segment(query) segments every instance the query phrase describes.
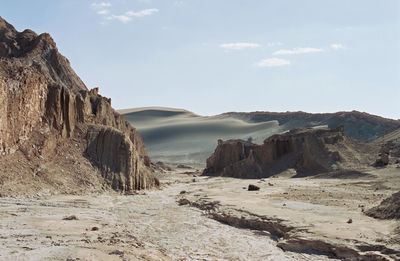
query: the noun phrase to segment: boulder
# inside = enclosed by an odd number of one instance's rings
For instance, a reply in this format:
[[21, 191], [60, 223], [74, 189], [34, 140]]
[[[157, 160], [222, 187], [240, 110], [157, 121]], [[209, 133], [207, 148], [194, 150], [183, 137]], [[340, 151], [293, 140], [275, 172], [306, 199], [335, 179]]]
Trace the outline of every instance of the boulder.
[[257, 186], [252, 184], [249, 184], [248, 187], [248, 191], [257, 191], [261, 189]]

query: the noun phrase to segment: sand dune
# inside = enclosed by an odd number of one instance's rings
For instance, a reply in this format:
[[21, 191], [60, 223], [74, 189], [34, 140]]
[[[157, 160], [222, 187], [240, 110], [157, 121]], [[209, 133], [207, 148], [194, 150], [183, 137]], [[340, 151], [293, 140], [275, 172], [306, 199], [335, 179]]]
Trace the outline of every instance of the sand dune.
[[220, 116], [204, 117], [185, 110], [155, 107], [148, 107], [142, 108], [124, 110], [118, 111], [134, 126], [135, 126], [143, 138], [149, 154], [153, 161], [179, 162], [196, 164], [194, 163], [204, 164], [207, 157], [212, 153], [216, 146], [218, 139], [225, 139], [237, 138], [246, 139], [251, 138], [254, 143], [262, 143], [264, 139], [273, 134], [281, 132], [286, 130], [280, 127], [277, 121], [271, 121], [256, 123], [250, 123], [243, 120], [227, 116], [222, 117]]

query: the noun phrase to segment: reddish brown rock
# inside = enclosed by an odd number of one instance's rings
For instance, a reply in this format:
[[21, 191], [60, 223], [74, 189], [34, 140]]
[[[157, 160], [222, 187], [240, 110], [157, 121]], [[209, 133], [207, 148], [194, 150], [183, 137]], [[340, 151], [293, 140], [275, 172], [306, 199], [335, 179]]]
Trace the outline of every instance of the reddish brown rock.
[[[64, 169], [65, 174], [76, 172], [76, 164], [85, 165], [84, 177], [96, 179], [100, 172], [105, 179], [105, 183], [117, 190], [126, 191], [137, 189], [149, 188], [158, 184], [150, 168], [150, 162], [139, 134], [128, 122], [111, 107], [111, 100], [98, 94], [98, 87], [89, 91], [72, 69], [68, 60], [58, 52], [55, 42], [47, 33], [39, 35], [29, 30], [18, 32], [4, 20], [0, 18], [0, 168], [3, 172], [0, 176], [0, 186], [13, 182], [20, 172], [35, 183], [35, 173], [39, 168], [42, 173], [47, 171], [38, 166], [53, 162], [52, 168]], [[7, 164], [15, 164], [11, 161], [26, 161], [26, 165], [20, 165], [18, 174], [15, 165], [8, 169]], [[74, 171], [71, 166], [60, 163], [66, 158], [74, 158]], [[90, 162], [97, 169], [91, 169], [86, 162]], [[55, 175], [50, 175], [49, 179], [55, 178]], [[73, 142], [77, 146], [70, 146]]]

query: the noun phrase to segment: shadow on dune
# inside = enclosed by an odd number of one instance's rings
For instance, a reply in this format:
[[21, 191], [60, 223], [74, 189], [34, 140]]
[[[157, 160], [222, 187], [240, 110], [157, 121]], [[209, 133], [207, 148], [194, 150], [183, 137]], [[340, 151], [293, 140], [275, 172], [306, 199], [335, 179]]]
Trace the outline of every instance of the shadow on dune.
[[230, 117], [203, 117], [187, 111], [180, 110], [154, 109], [137, 110], [127, 113], [123, 115], [132, 125], [136, 127], [143, 139], [149, 154], [153, 161], [161, 161], [175, 163], [205, 164], [205, 160], [214, 150], [218, 139], [225, 139], [240, 138], [245, 140], [250, 139], [255, 143], [262, 143], [264, 139], [271, 135], [282, 131], [277, 121], [272, 121], [256, 123], [252, 123]]

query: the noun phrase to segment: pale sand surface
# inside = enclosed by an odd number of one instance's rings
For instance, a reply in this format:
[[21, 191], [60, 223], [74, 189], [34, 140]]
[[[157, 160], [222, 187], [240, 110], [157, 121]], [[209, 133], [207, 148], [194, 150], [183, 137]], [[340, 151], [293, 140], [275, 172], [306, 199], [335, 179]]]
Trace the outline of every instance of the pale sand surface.
[[[186, 206], [178, 206], [176, 200], [181, 190], [192, 190], [192, 182], [184, 178], [188, 175], [175, 173], [161, 178], [166, 185], [162, 190], [147, 191], [137, 195], [125, 196], [112, 193], [99, 195], [76, 196], [70, 195], [56, 195], [33, 198], [0, 198], [0, 260], [68, 260], [128, 260], [292, 260], [328, 260], [328, 258], [284, 251], [276, 246], [276, 242], [266, 235], [251, 230], [232, 227], [209, 218], [199, 209]], [[63, 218], [74, 214], [79, 220], [63, 220]], [[198, 185], [207, 187], [207, 179], [201, 178], [203, 181]], [[109, 254], [117, 250], [123, 252], [123, 255]], [[99, 227], [97, 231], [92, 231], [92, 227]]]
[[[252, 220], [255, 227], [264, 227], [271, 232], [282, 227], [288, 229], [278, 240], [278, 245], [286, 249], [299, 249], [305, 250], [309, 247], [323, 250], [325, 243], [334, 246], [349, 248], [363, 254], [380, 255], [384, 252], [397, 251], [398, 257], [385, 254], [381, 255], [389, 260], [394, 260], [400, 257], [400, 222], [393, 220], [379, 220], [364, 215], [363, 211], [379, 204], [381, 200], [400, 190], [400, 169], [393, 166], [382, 169], [365, 169], [366, 176], [362, 177], [341, 179], [329, 178], [298, 178], [276, 177], [258, 180], [253, 180], [226, 178], [221, 177], [213, 178], [202, 177], [198, 182], [192, 184], [192, 188], [181, 197], [188, 199], [193, 205], [202, 208], [212, 203], [216, 206], [209, 211], [210, 216], [227, 223], [241, 227], [250, 227], [248, 220]], [[247, 191], [247, 187], [250, 183], [260, 187], [260, 191]], [[204, 182], [208, 185], [203, 187], [200, 182]], [[302, 249], [302, 244], [306, 246]], [[348, 223], [350, 218], [352, 222]], [[381, 250], [386, 248], [390, 250]], [[272, 226], [271, 230], [268, 226]]]
[[[309, 178], [288, 178], [290, 173], [274, 178], [254, 180], [199, 176], [199, 169], [177, 169], [159, 174], [163, 185], [162, 189], [143, 192], [136, 195], [122, 195], [114, 193], [81, 196], [69, 195], [40, 195], [34, 198], [0, 198], [0, 260], [112, 260], [328, 260], [336, 258], [332, 253], [322, 253], [317, 250], [326, 244], [339, 248], [355, 249], [362, 254], [367, 253], [382, 256], [388, 260], [396, 260], [388, 254], [382, 254], [383, 249], [400, 252], [399, 222], [392, 220], [378, 220], [365, 216], [361, 210], [377, 205], [381, 200], [400, 188], [400, 172], [394, 167], [383, 169], [367, 169], [365, 177], [355, 179]], [[274, 228], [290, 228], [283, 237], [274, 234]], [[260, 187], [260, 191], [247, 191], [248, 184], [254, 184]], [[177, 202], [182, 199], [187, 199], [192, 203], [180, 206]], [[74, 214], [79, 220], [63, 220], [63, 218]], [[247, 221], [258, 221], [249, 224], [253, 229], [244, 229]], [[121, 251], [120, 255], [110, 254], [115, 250]], [[284, 251], [280, 248], [296, 250], [300, 252]], [[210, 203], [214, 207], [207, 209], [203, 207]], [[366, 250], [360, 252], [357, 246], [363, 246]], [[372, 252], [371, 245], [377, 248]], [[351, 218], [353, 223], [346, 223]], [[93, 232], [92, 227], [99, 227]]]

